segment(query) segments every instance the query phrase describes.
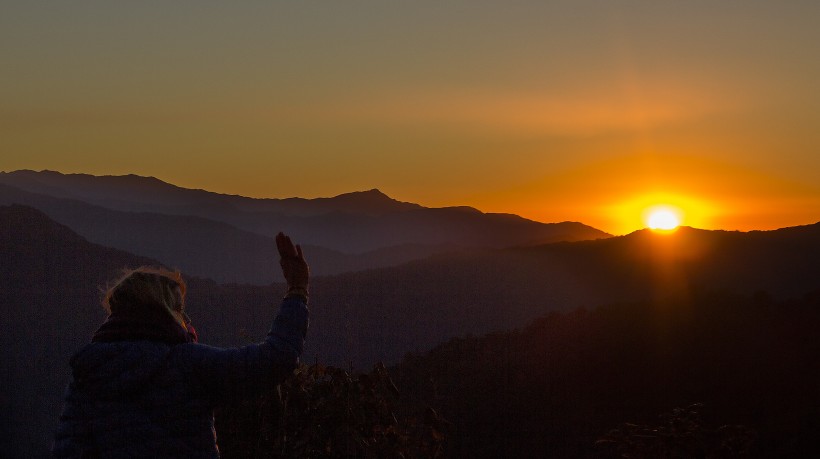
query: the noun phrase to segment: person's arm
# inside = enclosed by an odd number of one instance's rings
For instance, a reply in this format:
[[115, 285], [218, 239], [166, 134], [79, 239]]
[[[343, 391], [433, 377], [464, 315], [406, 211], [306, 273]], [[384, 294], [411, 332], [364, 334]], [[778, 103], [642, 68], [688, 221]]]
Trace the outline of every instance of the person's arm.
[[196, 378], [197, 386], [205, 390], [207, 398], [217, 403], [258, 396], [265, 388], [281, 383], [296, 368], [303, 349], [304, 339], [308, 324], [308, 310], [302, 298], [293, 296], [283, 300], [278, 314], [269, 333], [263, 342], [238, 348], [221, 348], [198, 344], [185, 344], [176, 346], [174, 352], [185, 372]]
[[191, 374], [207, 392], [208, 397], [218, 403], [238, 398], [246, 398], [256, 396], [265, 388], [279, 383], [295, 369], [302, 351], [308, 326], [308, 295], [309, 269], [302, 253], [301, 247], [292, 243], [290, 238], [281, 233], [276, 238], [283, 273], [288, 284], [288, 290], [266, 339], [261, 343], [233, 349], [225, 349], [196, 344], [177, 345], [175, 351], [185, 371]]

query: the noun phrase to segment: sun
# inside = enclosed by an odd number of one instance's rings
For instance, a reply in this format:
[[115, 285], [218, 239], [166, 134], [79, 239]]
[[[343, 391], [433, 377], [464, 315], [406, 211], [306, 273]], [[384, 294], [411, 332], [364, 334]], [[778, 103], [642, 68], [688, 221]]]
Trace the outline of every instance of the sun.
[[621, 234], [626, 234], [637, 230], [651, 228], [654, 232], [665, 233], [674, 233], [682, 226], [698, 228], [708, 228], [713, 225], [713, 220], [725, 211], [707, 198], [679, 193], [663, 192], [653, 192], [649, 191], [629, 196], [610, 206], [601, 208], [611, 217], [613, 222], [620, 221]]
[[681, 223], [681, 213], [678, 209], [668, 206], [656, 206], [646, 210], [644, 215], [646, 225], [651, 229], [656, 230], [668, 231], [676, 229]]

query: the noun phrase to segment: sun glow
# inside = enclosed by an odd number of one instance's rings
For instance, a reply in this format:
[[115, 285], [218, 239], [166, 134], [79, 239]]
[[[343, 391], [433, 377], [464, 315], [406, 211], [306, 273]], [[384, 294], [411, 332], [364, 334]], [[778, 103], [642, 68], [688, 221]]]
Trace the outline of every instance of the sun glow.
[[650, 229], [667, 231], [676, 229], [681, 223], [682, 218], [680, 209], [669, 206], [655, 206], [648, 209], [644, 212], [644, 220], [646, 224]]
[[[669, 222], [665, 225], [657, 224], [654, 219], [650, 222], [650, 218], [657, 212], [665, 211], [671, 213], [677, 221], [672, 230], [654, 229], [660, 232], [667, 231], [671, 232], [676, 228], [683, 225], [698, 228], [709, 228], [713, 223], [716, 217], [725, 213], [724, 209], [705, 197], [691, 193], [675, 192], [661, 192], [645, 191], [631, 196], [627, 196], [600, 208], [601, 214], [611, 219], [612, 225], [607, 228], [614, 228], [613, 234], [626, 234], [644, 228], [649, 228], [665, 226], [672, 226]], [[671, 218], [664, 217], [658, 219], [671, 221]]]

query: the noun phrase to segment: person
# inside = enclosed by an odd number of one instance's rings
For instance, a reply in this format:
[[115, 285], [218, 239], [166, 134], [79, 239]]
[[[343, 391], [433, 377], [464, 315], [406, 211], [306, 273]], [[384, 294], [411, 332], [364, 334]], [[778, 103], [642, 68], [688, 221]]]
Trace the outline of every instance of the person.
[[288, 289], [266, 339], [261, 343], [233, 349], [216, 348], [197, 343], [197, 336], [185, 312], [186, 285], [179, 274], [162, 269], [140, 268], [128, 272], [106, 293], [103, 303], [110, 313], [88, 344], [71, 359], [73, 378], [68, 387], [53, 446], [53, 456], [63, 458], [217, 458], [219, 454], [214, 427], [213, 413], [214, 407], [261, 395], [262, 391], [279, 383], [296, 369], [308, 326], [308, 301], [309, 269], [299, 245], [294, 245], [288, 236], [279, 233], [276, 238], [282, 271], [287, 282]]

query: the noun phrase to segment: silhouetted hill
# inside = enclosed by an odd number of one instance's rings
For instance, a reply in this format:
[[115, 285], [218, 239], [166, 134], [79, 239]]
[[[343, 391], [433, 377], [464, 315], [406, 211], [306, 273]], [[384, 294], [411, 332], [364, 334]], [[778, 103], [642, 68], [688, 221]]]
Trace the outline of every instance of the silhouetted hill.
[[497, 247], [603, 238], [608, 234], [579, 223], [569, 222], [546, 224], [504, 214], [486, 214], [472, 208], [458, 207], [433, 209], [395, 200], [377, 190], [349, 193], [331, 198], [304, 199], [300, 198], [276, 199], [256, 199], [181, 188], [153, 178], [133, 176], [94, 176], [82, 174], [62, 174], [55, 172], [14, 171], [0, 174], [0, 183], [33, 193], [79, 200], [114, 210], [200, 217], [229, 224], [237, 228], [271, 237], [281, 230], [298, 235], [304, 244], [324, 247], [346, 253], [359, 253], [403, 245], [481, 247]]
[[[750, 296], [721, 293], [696, 294], [683, 298], [613, 304], [594, 309], [550, 314], [536, 320], [520, 330], [454, 339], [422, 355], [410, 355], [391, 371], [404, 396], [437, 407], [441, 416], [452, 423], [450, 457], [543, 457], [566, 458], [601, 457], [816, 457], [820, 450], [816, 440], [820, 434], [820, 340], [820, 289], [801, 298], [779, 302], [764, 294]], [[645, 445], [642, 451], [634, 445], [629, 456], [595, 446], [596, 439], [627, 422], [663, 427], [667, 433], [644, 432], [642, 438], [632, 438], [647, 445], [666, 445], [666, 454]], [[701, 424], [666, 424], [658, 415], [696, 403], [703, 403]], [[754, 432], [751, 455], [729, 455], [734, 424], [740, 424]], [[675, 439], [667, 432], [679, 432]]]
[[671, 234], [642, 230], [623, 237], [589, 243], [548, 245], [520, 251], [544, 259], [561, 260], [561, 268], [577, 279], [591, 279], [596, 291], [603, 285], [607, 287], [606, 298], [634, 299], [632, 292], [644, 290], [650, 285], [659, 296], [672, 290], [676, 293], [705, 288], [741, 292], [764, 290], [782, 298], [803, 293], [820, 286], [820, 281], [814, 274], [820, 271], [820, 223], [815, 224], [767, 231], [740, 232], [734, 231], [710, 231], [683, 227]]

